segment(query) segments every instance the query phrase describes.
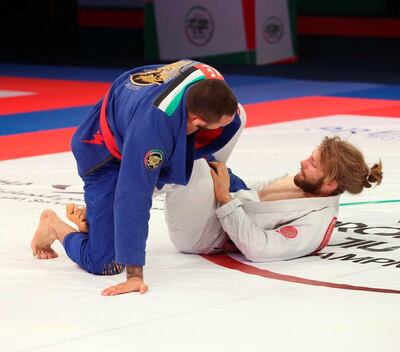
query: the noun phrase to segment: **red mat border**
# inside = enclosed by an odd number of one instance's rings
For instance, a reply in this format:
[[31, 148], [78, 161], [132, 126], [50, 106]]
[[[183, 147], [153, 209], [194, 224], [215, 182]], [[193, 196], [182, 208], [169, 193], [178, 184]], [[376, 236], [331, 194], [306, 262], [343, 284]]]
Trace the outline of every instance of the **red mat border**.
[[[351, 98], [329, 97], [313, 96], [309, 97], [295, 98], [269, 102], [245, 105], [248, 119], [246, 127], [254, 127], [264, 125], [339, 114], [387, 117], [400, 118], [400, 101], [392, 100]], [[55, 153], [66, 152], [70, 150], [70, 140], [75, 128], [60, 129], [3, 136], [0, 137], [0, 160], [4, 160]], [[98, 90], [89, 94], [89, 96], [84, 98], [85, 104], [89, 101], [97, 101], [103, 92], [103, 88], [109, 85], [107, 83], [97, 86]], [[78, 102], [75, 94], [71, 95], [69, 103], [82, 103], [82, 99]], [[1, 100], [9, 100], [6, 98]], [[74, 96], [75, 100], [71, 97]]]
[[221, 254], [217, 255], [200, 255], [205, 259], [217, 265], [230, 269], [236, 270], [246, 274], [253, 275], [275, 280], [297, 283], [308, 285], [340, 289], [362, 291], [375, 292], [379, 293], [400, 294], [400, 290], [377, 288], [336, 283], [322, 281], [282, 274], [259, 268], [241, 262], [225, 254]]
[[0, 99], [0, 115], [7, 115], [48, 110], [69, 108], [93, 105], [103, 96], [111, 84], [107, 82], [95, 82], [62, 80], [58, 79], [24, 78], [0, 76], [0, 86], [2, 90], [29, 92], [33, 95], [27, 95], [11, 97], [7, 97]]

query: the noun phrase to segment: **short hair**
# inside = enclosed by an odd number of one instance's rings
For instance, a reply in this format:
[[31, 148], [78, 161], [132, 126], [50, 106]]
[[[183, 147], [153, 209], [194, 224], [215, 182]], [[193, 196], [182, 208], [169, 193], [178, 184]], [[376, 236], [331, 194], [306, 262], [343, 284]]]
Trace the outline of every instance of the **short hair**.
[[206, 123], [214, 123], [219, 121], [225, 115], [232, 115], [238, 110], [238, 101], [231, 89], [225, 82], [224, 80], [216, 79], [206, 79], [192, 85], [189, 89], [186, 98], [186, 104], [188, 112], [192, 113], [202, 118]]
[[325, 137], [319, 147], [321, 165], [326, 177], [330, 180], [335, 180], [338, 184], [337, 188], [333, 193], [337, 195], [346, 191], [353, 194], [358, 194], [362, 192], [364, 188], [370, 188], [375, 182], [378, 186], [381, 182], [383, 177], [382, 164], [380, 160], [370, 168], [365, 162], [364, 158], [360, 150], [350, 143], [342, 140], [337, 136], [333, 137]]

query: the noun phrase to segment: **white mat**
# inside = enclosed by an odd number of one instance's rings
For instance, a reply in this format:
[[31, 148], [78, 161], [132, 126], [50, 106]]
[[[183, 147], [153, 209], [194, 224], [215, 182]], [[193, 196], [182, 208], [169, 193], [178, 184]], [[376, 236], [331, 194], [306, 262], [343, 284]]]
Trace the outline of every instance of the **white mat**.
[[[124, 273], [113, 277], [103, 277], [87, 274], [68, 259], [60, 244], [55, 247], [60, 256], [52, 261], [36, 260], [31, 256], [30, 241], [42, 210], [49, 207], [63, 214], [65, 204], [71, 201], [82, 202], [81, 183], [75, 172], [75, 165], [71, 153], [65, 153], [0, 162], [1, 233], [0, 238], [0, 351], [130, 351], [268, 350], [273, 351], [400, 351], [400, 294], [369, 292], [316, 286], [277, 280], [251, 275], [216, 265], [199, 256], [179, 254], [169, 242], [162, 212], [163, 204], [160, 198], [153, 202], [145, 277], [151, 289], [146, 295], [132, 294], [113, 297], [100, 296], [101, 289], [124, 279]], [[360, 196], [342, 196], [339, 220], [344, 224], [335, 230], [329, 246], [323, 250], [324, 254], [291, 261], [256, 265], [262, 269], [285, 275], [338, 284], [400, 291], [400, 201], [400, 135], [399, 119], [345, 116], [330, 116], [319, 118], [246, 129], [231, 159], [230, 165], [237, 174], [250, 181], [296, 170], [301, 159], [307, 156], [325, 135], [340, 134], [362, 148], [370, 163], [381, 157], [384, 167], [384, 183]], [[233, 257], [254, 267], [240, 256]]]

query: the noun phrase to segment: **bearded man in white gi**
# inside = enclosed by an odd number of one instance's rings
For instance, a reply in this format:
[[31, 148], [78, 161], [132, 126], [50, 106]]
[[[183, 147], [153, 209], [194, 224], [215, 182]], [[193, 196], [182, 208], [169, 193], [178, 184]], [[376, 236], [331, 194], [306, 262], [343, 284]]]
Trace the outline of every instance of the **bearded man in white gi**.
[[[173, 186], [166, 192], [166, 219], [171, 240], [180, 251], [187, 253], [208, 254], [238, 250], [249, 260], [255, 262], [265, 262], [292, 259], [318, 252], [328, 244], [337, 218], [340, 195], [346, 191], [353, 194], [361, 193], [364, 188], [370, 188], [373, 183], [380, 184], [382, 179], [382, 165], [380, 161], [370, 168], [366, 165], [362, 153], [351, 144], [336, 137], [330, 138], [326, 137], [308, 158], [301, 161], [301, 170], [294, 176], [286, 177], [264, 185], [259, 190], [251, 190], [236, 176], [230, 173], [223, 162], [208, 162], [203, 159], [195, 162], [191, 179], [187, 186]], [[236, 187], [236, 192], [232, 193], [232, 186]]]

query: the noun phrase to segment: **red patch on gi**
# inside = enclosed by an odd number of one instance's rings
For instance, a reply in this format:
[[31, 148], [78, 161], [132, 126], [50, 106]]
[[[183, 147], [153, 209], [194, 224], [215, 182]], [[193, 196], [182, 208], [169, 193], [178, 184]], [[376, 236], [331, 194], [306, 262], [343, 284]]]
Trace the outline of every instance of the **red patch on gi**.
[[297, 229], [295, 227], [291, 226], [286, 226], [276, 230], [276, 231], [281, 234], [285, 237], [289, 239], [292, 239], [296, 237], [298, 233]]

